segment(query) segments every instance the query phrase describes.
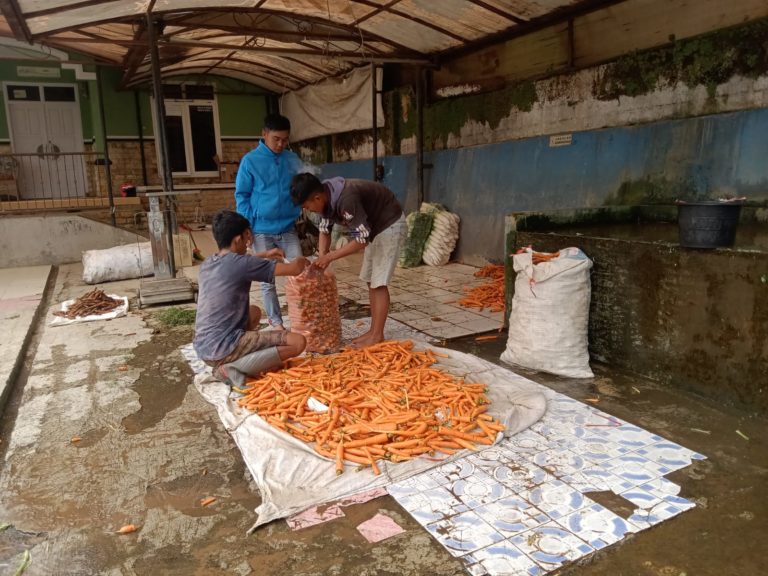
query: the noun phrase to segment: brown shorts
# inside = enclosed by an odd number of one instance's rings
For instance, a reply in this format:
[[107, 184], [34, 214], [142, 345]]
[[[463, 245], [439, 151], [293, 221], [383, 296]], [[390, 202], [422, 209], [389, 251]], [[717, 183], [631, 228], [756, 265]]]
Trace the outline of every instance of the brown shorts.
[[215, 367], [232, 362], [250, 353], [272, 347], [284, 345], [288, 332], [284, 330], [263, 330], [261, 331], [245, 331], [238, 341], [233, 351], [228, 355], [220, 360], [212, 361], [204, 361], [210, 366]]

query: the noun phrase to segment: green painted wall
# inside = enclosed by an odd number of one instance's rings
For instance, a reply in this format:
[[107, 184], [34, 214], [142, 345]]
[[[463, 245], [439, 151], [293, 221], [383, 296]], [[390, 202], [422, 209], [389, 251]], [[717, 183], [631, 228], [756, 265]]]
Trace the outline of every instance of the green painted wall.
[[[214, 76], [206, 77], [206, 82], [213, 82], [216, 87], [221, 138], [253, 137], [260, 134], [267, 108], [266, 97], [262, 89], [237, 80]], [[16, 73], [17, 66], [60, 66], [56, 62], [36, 64], [32, 61], [0, 61], [0, 81], [14, 81], [50, 83], [65, 82], [78, 84], [84, 140], [93, 140], [96, 150], [103, 150], [97, 83], [93, 81], [76, 81], [74, 71], [61, 69], [61, 78], [55, 79], [19, 78]], [[101, 67], [103, 94], [108, 137], [137, 138], [138, 134], [135, 98], [133, 90], [118, 90], [123, 74], [123, 69], [114, 67]], [[138, 91], [144, 137], [153, 136], [153, 126], [150, 93], [145, 87]], [[0, 140], [9, 138], [8, 122], [2, 94], [0, 94]], [[200, 76], [187, 78], [173, 78], [173, 81], [191, 80], [200, 81]]]
[[[95, 83], [89, 82], [76, 81], [74, 71], [61, 69], [60, 78], [42, 78], [20, 77], [17, 73], [17, 66], [42, 67], [48, 68], [61, 66], [56, 62], [47, 62], [25, 61], [0, 61], [0, 82], [49, 83], [76, 83], [78, 87], [78, 95], [83, 125], [83, 138], [87, 141], [93, 137], [93, 127], [91, 107], [96, 94], [95, 90]], [[6, 114], [5, 94], [0, 92], [0, 139], [9, 140], [9, 133], [8, 120]]]

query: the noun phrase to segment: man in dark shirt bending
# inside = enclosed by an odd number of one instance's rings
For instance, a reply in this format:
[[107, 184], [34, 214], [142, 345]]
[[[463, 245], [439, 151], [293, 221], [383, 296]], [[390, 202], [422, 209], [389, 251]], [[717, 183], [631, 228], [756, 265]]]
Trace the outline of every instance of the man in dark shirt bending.
[[[388, 188], [376, 182], [356, 179], [333, 178], [322, 182], [312, 174], [305, 173], [294, 176], [291, 187], [291, 196], [294, 204], [321, 215], [319, 246], [319, 256], [314, 265], [324, 269], [333, 261], [365, 249], [360, 278], [368, 285], [371, 310], [371, 325], [368, 332], [354, 340], [353, 345], [359, 347], [372, 345], [384, 340], [384, 328], [389, 308], [390, 298], [388, 287], [395, 269], [407, 230], [403, 211], [395, 196]], [[347, 225], [354, 240], [336, 251], [330, 251], [331, 229], [334, 223]]]
[[252, 256], [245, 252], [254, 240], [248, 219], [235, 212], [223, 209], [214, 216], [212, 229], [220, 252], [204, 260], [199, 273], [199, 290], [194, 343], [198, 357], [214, 369], [214, 375], [222, 381], [240, 386], [248, 376], [255, 376], [266, 370], [280, 365], [282, 361], [301, 354], [305, 347], [305, 339], [301, 334], [284, 331], [259, 331], [261, 309], [250, 304], [251, 281], [272, 282], [276, 276], [299, 275], [309, 263], [305, 257], [299, 257], [290, 263], [274, 262], [283, 259], [284, 253], [278, 247]]

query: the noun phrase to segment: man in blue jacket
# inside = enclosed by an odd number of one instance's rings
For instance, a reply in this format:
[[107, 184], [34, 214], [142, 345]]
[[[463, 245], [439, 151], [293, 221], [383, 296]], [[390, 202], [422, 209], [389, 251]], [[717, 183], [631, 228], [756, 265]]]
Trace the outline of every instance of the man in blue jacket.
[[[235, 195], [237, 211], [249, 220], [254, 235], [253, 250], [258, 253], [280, 248], [290, 262], [302, 255], [299, 239], [295, 229], [295, 222], [302, 209], [293, 205], [290, 195], [290, 186], [293, 176], [299, 172], [302, 162], [295, 153], [287, 149], [291, 128], [289, 119], [279, 114], [270, 114], [265, 117], [261, 141], [257, 147], [245, 155], [240, 163], [236, 179]], [[284, 329], [275, 283], [261, 283], [264, 305], [270, 325], [276, 329]]]

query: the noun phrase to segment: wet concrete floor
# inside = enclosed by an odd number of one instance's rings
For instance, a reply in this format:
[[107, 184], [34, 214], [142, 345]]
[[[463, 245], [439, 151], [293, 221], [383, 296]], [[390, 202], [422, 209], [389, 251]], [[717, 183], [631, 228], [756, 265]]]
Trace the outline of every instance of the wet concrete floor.
[[[0, 524], [11, 525], [0, 533], [0, 574], [14, 574], [26, 549], [32, 558], [25, 574], [192, 575], [456, 575], [465, 574], [462, 564], [443, 549], [388, 496], [346, 509], [344, 518], [294, 532], [279, 520], [246, 537], [259, 498], [238, 451], [212, 408], [194, 391], [191, 372], [177, 349], [192, 338], [190, 327], [164, 329], [154, 320], [154, 311], [137, 311], [115, 321], [58, 328], [39, 327], [32, 359], [6, 411], [1, 427]], [[765, 421], [722, 409], [715, 405], [597, 365], [597, 379], [585, 383], [534, 374], [524, 374], [578, 399], [599, 398], [598, 407], [707, 455], [709, 460], [694, 464], [671, 478], [683, 486], [683, 495], [697, 500], [697, 508], [562, 570], [558, 574], [666, 576], [761, 574], [765, 572], [760, 543], [768, 537], [768, 505], [764, 496], [768, 470], [768, 449], [764, 440]], [[368, 544], [355, 527], [379, 511], [390, 516], [407, 532], [377, 544]], [[52, 302], [84, 293], [77, 267], [61, 267]], [[472, 337], [450, 345], [496, 362], [504, 340], [476, 343]], [[134, 534], [119, 535], [114, 532], [129, 522], [139, 527]], [[136, 296], [136, 283], [125, 283], [116, 293]], [[603, 502], [621, 514], [622, 501]], [[216, 497], [216, 503], [202, 508], [201, 498]], [[735, 433], [736, 428], [751, 438], [748, 442]]]

